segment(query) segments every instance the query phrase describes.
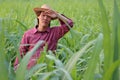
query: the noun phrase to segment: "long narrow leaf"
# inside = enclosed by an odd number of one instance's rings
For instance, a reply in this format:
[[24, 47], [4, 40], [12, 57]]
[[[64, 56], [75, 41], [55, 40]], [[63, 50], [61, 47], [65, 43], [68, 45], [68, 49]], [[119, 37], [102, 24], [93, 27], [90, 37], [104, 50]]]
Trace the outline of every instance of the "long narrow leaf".
[[44, 41], [39, 41], [32, 50], [27, 53], [24, 57], [20, 63], [20, 64], [16, 72], [16, 80], [24, 80], [25, 78], [25, 74], [27, 70], [26, 69], [28, 68], [26, 68], [29, 60], [30, 58], [35, 52], [43, 42]]
[[[103, 78], [103, 80], [111, 80], [112, 76], [112, 75], [114, 71], [120, 64], [120, 60], [118, 60], [114, 62], [108, 69], [105, 74]], [[120, 80], [116, 78], [115, 78], [115, 80]]]
[[98, 0], [101, 12], [101, 21], [103, 28], [102, 26], [103, 30], [103, 34], [104, 36], [103, 41], [104, 55], [104, 71], [108, 71], [107, 70], [112, 62], [113, 60], [113, 54], [112, 43], [111, 36], [110, 27], [108, 23], [108, 17], [104, 6], [102, 0]]
[[0, 46], [1, 46], [0, 49], [0, 79], [3, 80], [8, 80], [8, 75], [6, 63], [5, 56], [5, 39], [4, 30], [4, 26], [2, 25], [3, 23], [2, 19], [0, 19], [0, 38], [1, 36], [0, 43], [1, 43]]
[[[118, 42], [119, 44], [119, 33], [118, 35], [119, 32], [117, 31], [120, 31], [119, 28], [120, 27], [119, 24], [119, 18], [120, 18], [117, 2], [116, 4], [116, 0], [114, 0], [114, 9], [113, 22], [113, 32], [114, 46], [114, 53], [113, 60], [114, 62], [119, 59], [119, 53], [120, 55], [119, 50], [120, 48]], [[118, 80], [119, 78], [119, 70], [117, 67], [113, 74], [113, 80], [116, 80], [114, 79]]]
[[40, 70], [38, 69], [42, 69], [41, 68], [46, 66], [45, 62], [44, 64], [38, 64], [36, 65], [31, 69], [27, 72], [26, 76], [26, 80], [30, 78], [32, 76], [38, 71]]
[[102, 45], [103, 35], [101, 34], [99, 34], [98, 38], [96, 40], [93, 53], [91, 57], [91, 59], [88, 64], [88, 67], [84, 75], [84, 80], [94, 80], [94, 77], [97, 64], [99, 60], [99, 56], [102, 49]]

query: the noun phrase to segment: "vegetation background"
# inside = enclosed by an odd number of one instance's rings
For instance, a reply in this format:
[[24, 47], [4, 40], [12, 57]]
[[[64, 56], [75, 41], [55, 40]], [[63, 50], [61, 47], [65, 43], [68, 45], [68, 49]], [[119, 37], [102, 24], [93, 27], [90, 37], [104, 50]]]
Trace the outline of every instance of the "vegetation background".
[[[120, 31], [120, 0], [65, 0], [67, 1], [59, 0], [0, 0], [0, 79], [3, 80], [120, 80], [120, 72], [119, 68], [120, 60], [119, 55], [120, 57], [120, 35], [119, 37]], [[52, 8], [60, 13], [64, 14], [71, 18], [74, 22], [74, 26], [63, 38], [59, 40], [57, 51], [57, 55], [55, 56], [53, 55], [51, 51], [47, 52], [45, 47], [44, 51], [41, 57], [38, 61], [38, 64], [30, 70], [26, 70], [26, 65], [29, 59], [34, 52], [39, 46], [42, 43], [40, 42], [22, 59], [20, 58], [21, 64], [20, 62], [20, 66], [16, 72], [14, 72], [13, 63], [15, 59], [16, 56], [19, 56], [19, 50], [18, 50], [21, 39], [25, 31], [35, 26], [36, 22], [36, 16], [33, 10], [34, 7], [39, 7], [43, 4], [47, 4], [51, 6]], [[59, 25], [59, 21], [52, 21], [50, 26]]]

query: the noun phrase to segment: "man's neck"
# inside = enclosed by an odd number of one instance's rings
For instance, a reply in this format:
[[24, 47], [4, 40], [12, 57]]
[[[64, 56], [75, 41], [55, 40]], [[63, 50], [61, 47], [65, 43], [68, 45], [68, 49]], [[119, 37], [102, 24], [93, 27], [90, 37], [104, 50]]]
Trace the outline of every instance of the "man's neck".
[[47, 31], [45, 30], [49, 27], [45, 26], [38, 25], [38, 29], [37, 27], [38, 31], [44, 32], [42, 31]]

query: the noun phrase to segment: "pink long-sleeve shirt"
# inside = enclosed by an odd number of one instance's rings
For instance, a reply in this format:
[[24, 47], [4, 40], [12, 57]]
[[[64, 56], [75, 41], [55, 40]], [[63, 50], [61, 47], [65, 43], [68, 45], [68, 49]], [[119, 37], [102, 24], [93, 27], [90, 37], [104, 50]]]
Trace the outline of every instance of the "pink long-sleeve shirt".
[[[33, 28], [25, 32], [23, 36], [21, 41], [20, 46], [19, 48], [21, 57], [22, 57], [29, 51], [30, 51], [39, 40], [42, 40], [46, 42], [48, 46], [48, 50], [52, 50], [52, 51], [56, 50], [58, 40], [65, 35], [65, 32], [66, 34], [69, 30], [69, 29], [65, 23], [60, 20], [59, 20], [61, 25], [59, 26], [55, 26], [50, 28], [49, 26], [46, 30], [47, 31], [41, 32], [40, 33], [37, 29], [38, 26], [36, 26]], [[30, 59], [28, 64], [27, 67], [29, 69], [36, 64], [36, 60], [34, 60], [40, 57], [40, 51], [42, 51], [44, 46], [45, 45], [43, 45], [38, 48], [40, 49], [37, 49], [37, 50], [32, 56]], [[14, 64], [14, 67], [19, 64], [19, 61], [17, 57]], [[69, 19], [68, 24], [72, 27], [73, 27], [73, 23], [71, 19]], [[27, 45], [24, 44], [31, 44], [26, 46]]]

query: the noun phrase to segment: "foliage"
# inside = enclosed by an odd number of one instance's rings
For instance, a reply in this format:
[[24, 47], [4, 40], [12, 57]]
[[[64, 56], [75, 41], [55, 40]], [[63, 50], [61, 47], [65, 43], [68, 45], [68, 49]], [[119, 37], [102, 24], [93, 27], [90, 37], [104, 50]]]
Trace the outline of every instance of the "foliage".
[[[120, 31], [120, 5], [119, 0], [110, 1], [106, 0], [102, 1], [103, 0], [68, 0], [64, 2], [60, 0], [33, 0], [16, 0], [18, 1], [14, 0], [12, 2], [9, 0], [0, 0], [0, 41], [1, 45], [0, 50], [0, 79], [3, 80], [118, 80], [120, 79], [119, 75], [120, 53], [120, 35], [119, 37]], [[41, 43], [36, 44], [36, 46], [30, 51], [26, 54], [22, 60], [20, 57], [20, 65], [16, 72], [14, 69], [13, 64], [16, 56], [20, 56], [18, 48], [19, 48], [19, 44], [24, 31], [36, 25], [36, 17], [33, 11], [33, 8], [41, 5], [45, 3], [48, 4], [52, 7], [59, 12], [64, 14], [73, 19], [74, 23], [74, 27], [61, 39], [59, 40], [58, 45], [55, 56], [51, 51], [46, 52], [46, 46], [45, 48], [41, 55], [40, 59], [38, 59], [37, 63], [34, 67], [29, 70], [26, 69], [27, 64], [30, 58], [34, 53], [34, 51], [38, 48]], [[58, 25], [60, 24], [56, 21], [52, 21], [50, 26]]]

